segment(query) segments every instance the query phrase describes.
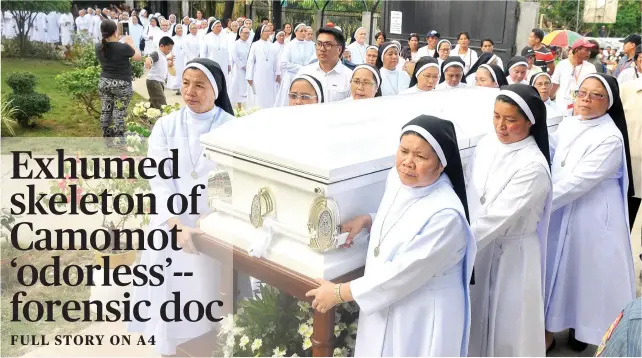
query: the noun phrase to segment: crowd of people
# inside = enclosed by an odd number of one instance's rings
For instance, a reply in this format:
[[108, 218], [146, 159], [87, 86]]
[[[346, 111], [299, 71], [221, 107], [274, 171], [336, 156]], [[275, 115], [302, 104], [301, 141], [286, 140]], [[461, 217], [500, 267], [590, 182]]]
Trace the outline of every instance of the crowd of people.
[[[348, 234], [347, 247], [361, 230], [371, 231], [364, 277], [342, 284], [320, 280], [319, 287], [309, 292], [313, 308], [324, 313], [341, 302], [356, 301], [361, 309], [355, 353], [360, 356], [544, 356], [557, 345], [551, 333], [570, 329], [569, 344], [577, 352], [601, 343], [613, 319], [636, 295], [630, 233], [640, 204], [640, 117], [642, 60], [639, 34], [632, 34], [624, 39], [624, 55], [615, 66], [606, 54], [594, 64], [596, 43], [582, 38], [571, 44], [568, 57], [555, 64], [555, 54], [542, 43], [544, 31], [533, 28], [528, 39], [529, 45], [504, 64], [490, 39], [483, 39], [480, 53], [471, 48], [469, 33], [459, 33], [455, 45], [434, 30], [426, 35], [427, 46], [419, 47], [419, 35], [411, 33], [405, 46], [380, 32], [374, 36], [375, 44], [367, 45], [368, 29], [357, 28], [349, 42], [339, 26], [331, 24], [315, 31], [306, 24], [287, 24], [277, 30], [267, 18], [255, 27], [252, 19], [206, 19], [200, 11], [192, 18], [133, 11], [118, 13], [89, 9], [75, 20], [76, 30], [92, 37], [103, 71], [99, 87], [102, 103], [101, 121], [105, 138], [122, 137], [124, 112], [131, 97], [131, 59], [144, 59], [148, 72], [147, 86], [154, 108], [165, 104], [164, 86], [179, 91], [186, 107], [157, 121], [150, 138], [150, 154], [158, 160], [170, 155], [170, 148], [180, 148], [180, 181], [152, 180], [152, 190], [166, 196], [207, 183], [207, 174], [215, 165], [202, 158], [198, 137], [233, 119], [234, 107], [253, 106], [264, 108], [356, 100], [476, 86], [499, 88], [492, 115], [495, 130], [480, 141], [464, 174], [453, 124], [432, 116], [419, 116], [401, 128], [399, 146], [378, 213], [361, 215], [341, 225]], [[189, 256], [196, 252], [191, 240], [199, 217], [165, 212], [155, 217], [151, 225], [162, 228], [180, 227], [179, 243], [185, 250], [170, 253], [180, 270], [194, 272], [194, 277], [170, 284], [173, 290], [193, 291], [191, 299], [206, 301], [215, 299], [217, 286], [212, 278], [221, 265], [205, 255]], [[161, 354], [175, 354], [177, 345], [208, 331], [205, 322], [167, 324], [157, 317], [148, 322], [134, 322], [130, 329], [156, 337]], [[134, 299], [158, 298], [161, 303], [169, 292], [167, 287], [136, 287]], [[555, 134], [547, 132], [547, 116], [564, 116]], [[152, 265], [166, 256], [145, 252], [142, 262]]]

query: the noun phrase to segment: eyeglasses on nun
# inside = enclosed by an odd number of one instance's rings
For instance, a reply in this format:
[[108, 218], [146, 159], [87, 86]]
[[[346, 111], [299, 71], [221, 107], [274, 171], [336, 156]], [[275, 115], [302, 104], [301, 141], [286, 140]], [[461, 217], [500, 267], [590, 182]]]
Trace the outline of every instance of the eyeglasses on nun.
[[289, 93], [288, 94], [289, 99], [293, 100], [297, 100], [300, 99], [305, 101], [317, 98], [317, 96], [313, 96], [306, 94], [291, 93], [293, 92]]

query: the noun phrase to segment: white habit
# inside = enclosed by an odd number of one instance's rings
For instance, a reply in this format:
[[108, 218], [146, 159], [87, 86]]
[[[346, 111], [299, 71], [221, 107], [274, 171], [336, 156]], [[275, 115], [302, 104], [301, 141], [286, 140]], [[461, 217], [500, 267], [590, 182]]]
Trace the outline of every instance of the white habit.
[[229, 64], [229, 60], [228, 41], [225, 33], [222, 31], [218, 35], [212, 32], [204, 36], [203, 40], [200, 41], [200, 57], [212, 60], [218, 63], [225, 76], [226, 83], [230, 83], [228, 68]]
[[366, 59], [366, 55], [367, 47], [368, 47], [365, 43], [362, 45], [355, 41], [346, 47], [350, 50], [352, 56], [351, 58], [351, 62], [356, 65], [359, 65], [365, 63]]
[[628, 179], [622, 135], [609, 115], [591, 120], [582, 120], [577, 117], [567, 117], [560, 124], [557, 131], [551, 135], [553, 186], [553, 209], [548, 236], [546, 298], [546, 328], [553, 333], [574, 327], [576, 340], [597, 345], [615, 318], [627, 304], [635, 298], [635, 278], [628, 220], [627, 199]]
[[[401, 183], [397, 171], [393, 167], [388, 176], [385, 192], [371, 229], [364, 276], [350, 283], [352, 294], [360, 309], [355, 356], [467, 356], [470, 316], [469, 286], [476, 249], [475, 242], [465, 217], [465, 211], [448, 178], [445, 174], [430, 186], [419, 188], [408, 188]], [[374, 257], [374, 250], [383, 234], [384, 239], [381, 243], [379, 255]]]
[[62, 14], [58, 22], [60, 27], [61, 38], [61, 42], [63, 46], [73, 45], [74, 20], [71, 13], [65, 13], [67, 14]]
[[253, 84], [249, 89], [252, 93], [255, 105], [260, 108], [271, 108], [274, 106], [277, 88], [276, 76], [278, 61], [278, 48], [265, 40], [259, 40], [251, 44], [246, 69], [246, 80], [252, 80]]
[[396, 69], [397, 70], [391, 71], [382, 67], [380, 71], [382, 79], [381, 90], [382, 96], [397, 95], [408, 89], [410, 82], [410, 77], [405, 71]]
[[475, 263], [475, 285], [471, 285], [471, 303], [472, 317], [469, 356], [545, 356], [543, 291], [546, 242], [551, 207], [552, 187], [549, 165], [533, 137], [529, 136], [520, 142], [504, 144], [498, 140], [495, 133], [490, 133], [480, 140], [468, 164], [467, 195], [472, 230], [476, 239], [478, 252]]
[[229, 84], [229, 95], [231, 103], [245, 103], [247, 100], [248, 83], [246, 80], [246, 67], [250, 50], [251, 40], [243, 41], [239, 38], [233, 46], [231, 55], [232, 63], [231, 81]]
[[[148, 285], [133, 288], [132, 303], [142, 300], [151, 301], [151, 307], [141, 304], [141, 316], [152, 318], [146, 322], [132, 321], [129, 325], [129, 332], [141, 332], [145, 338], [155, 337], [157, 351], [164, 355], [176, 355], [176, 346], [186, 341], [197, 337], [211, 330], [214, 324], [206, 319], [195, 322], [184, 321], [165, 323], [160, 316], [160, 304], [173, 298], [172, 292], [180, 292], [182, 305], [191, 300], [196, 300], [205, 305], [209, 302], [221, 299], [219, 283], [221, 272], [220, 263], [203, 254], [197, 255], [188, 254], [182, 251], [175, 251], [168, 247], [164, 251], [144, 250], [141, 260], [142, 265], [163, 265], [165, 284], [155, 287]], [[171, 157], [170, 149], [178, 149], [178, 173], [180, 179], [163, 179], [157, 176], [150, 180], [151, 190], [155, 194], [157, 202], [163, 205], [157, 205], [158, 215], [153, 215], [148, 230], [158, 229], [169, 230], [167, 220], [174, 216], [167, 209], [168, 198], [175, 193], [180, 193], [187, 197], [195, 185], [208, 185], [208, 175], [217, 165], [203, 156], [204, 148], [200, 143], [200, 136], [215, 129], [234, 117], [216, 107], [207, 113], [195, 114], [185, 107], [164, 117], [157, 121], [150, 136], [148, 157], [154, 158], [157, 163], [162, 159]], [[200, 195], [198, 203], [199, 214], [208, 214], [207, 191], [197, 190]], [[184, 225], [195, 227], [200, 215], [194, 214], [182, 214], [179, 218]], [[174, 277], [173, 272], [193, 272], [193, 277]], [[168, 268], [165, 262], [169, 257], [173, 262]], [[195, 170], [199, 177], [194, 180], [191, 173]], [[175, 210], [180, 207], [178, 198], [174, 203]], [[171, 161], [165, 169], [168, 174], [171, 170]], [[214, 316], [221, 313], [213, 312]], [[191, 314], [196, 314], [195, 308]]]
[[60, 14], [56, 12], [51, 12], [46, 15], [47, 27], [47, 32], [46, 43], [56, 43], [60, 42], [60, 29], [58, 26], [58, 21]]
[[308, 41], [301, 41], [294, 39], [286, 44], [280, 59], [281, 83], [276, 99], [275, 107], [287, 106], [289, 102], [288, 94], [292, 80], [296, 77], [297, 72], [304, 66], [309, 64], [309, 61], [315, 52], [314, 44]]
[[171, 89], [180, 89], [182, 82], [182, 78], [185, 65], [185, 57], [183, 48], [184, 46], [184, 41], [185, 36], [179, 36], [177, 35], [171, 38], [174, 42], [174, 45], [172, 49], [172, 53], [174, 57], [174, 66], [176, 71], [176, 75], [172, 76], [168, 73], [167, 87]]
[[197, 36], [190, 33], [188, 35], [184, 35], [183, 51], [185, 58], [185, 64], [194, 59], [199, 57], [199, 41]]

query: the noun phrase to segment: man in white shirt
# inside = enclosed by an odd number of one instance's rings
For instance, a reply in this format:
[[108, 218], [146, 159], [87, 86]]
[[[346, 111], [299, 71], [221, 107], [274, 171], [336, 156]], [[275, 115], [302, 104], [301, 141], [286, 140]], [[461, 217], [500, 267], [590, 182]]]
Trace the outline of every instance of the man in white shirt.
[[426, 36], [427, 46], [422, 47], [418, 49], [417, 53], [417, 57], [420, 58], [426, 56], [430, 56], [436, 58], [439, 56], [436, 52], [436, 46], [440, 38], [440, 34], [435, 30], [431, 30]]
[[340, 58], [345, 48], [345, 38], [341, 32], [333, 28], [327, 27], [319, 29], [316, 45], [316, 55], [318, 62], [312, 63], [301, 68], [297, 75], [304, 74], [310, 75], [318, 79], [322, 83], [325, 102], [331, 102], [340, 101], [350, 96], [352, 71], [343, 64]]
[[87, 33], [89, 29], [89, 25], [87, 22], [86, 17], [85, 19], [86, 11], [83, 9], [79, 11], [79, 15], [75, 20], [77, 33], [79, 33], [79, 34], [83, 32]]
[[550, 95], [555, 97], [555, 101], [563, 112], [564, 115], [572, 115], [573, 108], [575, 101], [575, 93], [578, 89], [579, 84], [581, 79], [588, 74], [597, 72], [595, 66], [587, 61], [590, 56], [590, 49], [595, 45], [583, 38], [576, 40], [572, 47], [572, 57], [561, 61], [555, 68], [552, 78], [553, 87]]
[[[482, 53], [493, 53], [494, 49], [494, 42], [489, 38], [485, 38], [482, 40], [481, 49]], [[494, 64], [495, 64], [501, 68], [504, 69], [503, 61], [502, 61], [500, 57], [497, 56]], [[534, 57], [534, 49], [533, 51], [531, 47], [531, 53], [532, 51]], [[524, 56], [524, 49], [522, 52], [522, 56]]]
[[633, 57], [633, 61], [629, 67], [620, 72], [619, 76], [617, 78], [618, 82], [620, 85], [626, 82], [637, 79], [642, 78], [642, 56], [640, 55], [642, 52], [642, 45], [638, 45], [635, 49], [635, 53]]

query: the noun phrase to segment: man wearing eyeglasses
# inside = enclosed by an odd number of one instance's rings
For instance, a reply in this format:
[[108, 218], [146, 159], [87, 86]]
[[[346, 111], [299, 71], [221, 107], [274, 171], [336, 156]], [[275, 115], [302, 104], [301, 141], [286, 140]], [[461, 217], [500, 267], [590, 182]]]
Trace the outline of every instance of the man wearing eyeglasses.
[[580, 80], [588, 74], [597, 72], [595, 66], [588, 61], [591, 48], [596, 46], [583, 38], [574, 42], [572, 46], [572, 56], [560, 62], [555, 68], [552, 78], [553, 86], [551, 92], [551, 97], [555, 97], [555, 101], [563, 112], [564, 115], [572, 115], [573, 108]]
[[316, 57], [319, 62], [312, 63], [301, 68], [297, 75], [305, 74], [313, 76], [321, 82], [323, 87], [325, 102], [333, 102], [342, 100], [346, 98], [350, 95], [350, 83], [352, 75], [352, 71], [343, 64], [341, 60], [341, 56], [345, 48], [345, 38], [342, 33], [334, 28], [324, 27], [318, 30], [316, 45]]

